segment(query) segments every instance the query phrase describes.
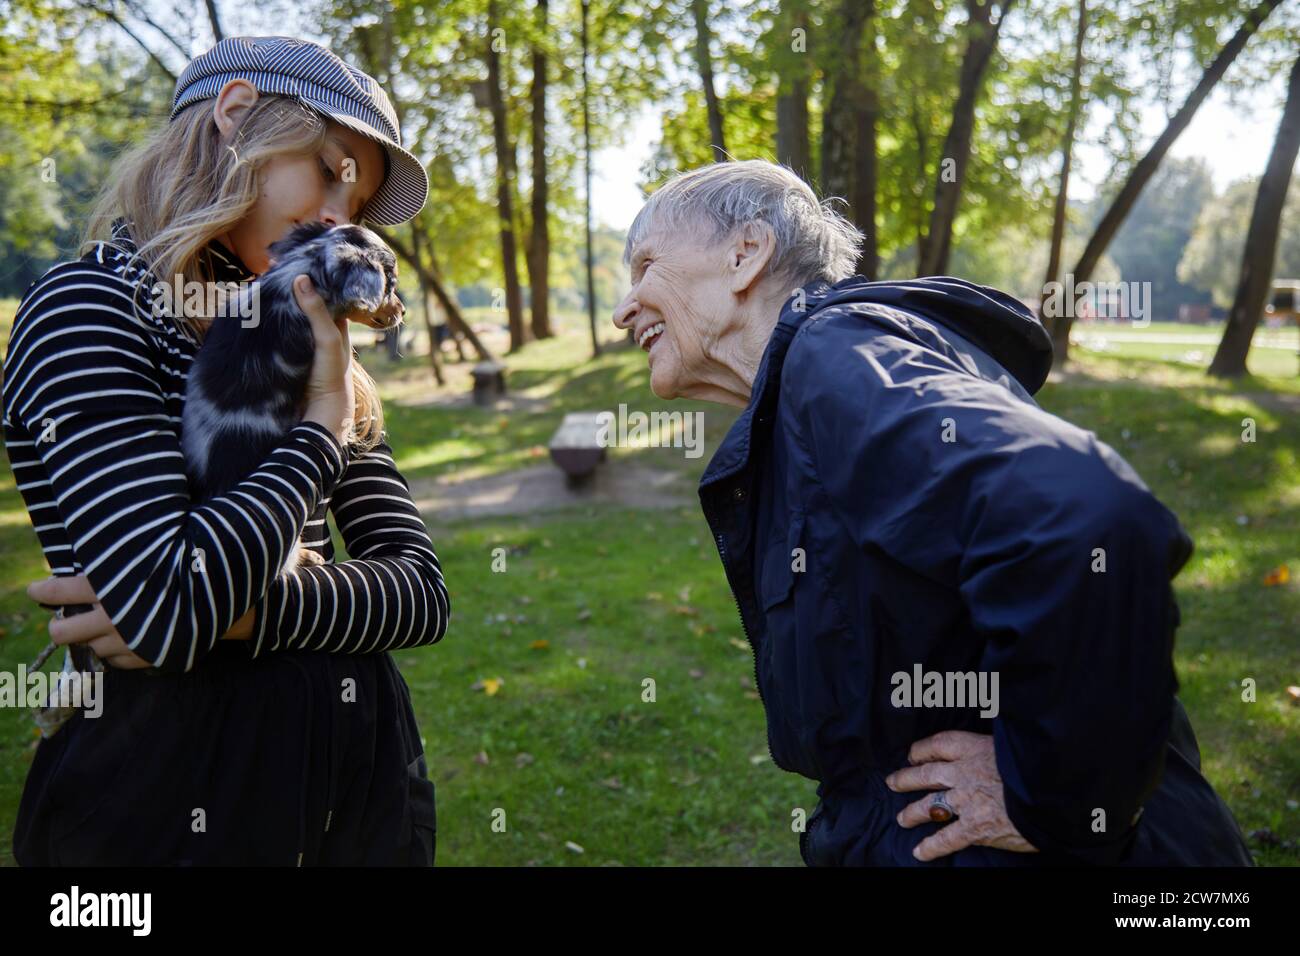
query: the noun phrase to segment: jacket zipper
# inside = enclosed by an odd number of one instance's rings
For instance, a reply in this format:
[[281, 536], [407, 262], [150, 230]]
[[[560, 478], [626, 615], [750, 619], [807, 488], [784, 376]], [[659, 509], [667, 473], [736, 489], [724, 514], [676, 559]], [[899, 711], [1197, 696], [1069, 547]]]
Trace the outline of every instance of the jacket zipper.
[[775, 758], [771, 743], [771, 733], [770, 722], [767, 717], [766, 702], [764, 698], [758, 671], [758, 650], [744, 617], [732, 578], [730, 565], [727, 559], [725, 546], [722, 535], [715, 533], [715, 537], [724, 568], [724, 572], [733, 595], [733, 600], [736, 605], [743, 631], [751, 648], [754, 661], [754, 684], [764, 708], [768, 754], [773, 764], [779, 768], [783, 769]]

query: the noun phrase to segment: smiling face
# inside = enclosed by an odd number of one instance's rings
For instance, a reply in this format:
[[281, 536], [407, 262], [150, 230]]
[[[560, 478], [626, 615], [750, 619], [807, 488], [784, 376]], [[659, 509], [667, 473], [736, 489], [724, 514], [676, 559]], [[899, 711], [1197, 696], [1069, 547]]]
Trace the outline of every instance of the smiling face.
[[[286, 236], [298, 224], [320, 221], [332, 226], [354, 223], [362, 210], [382, 184], [385, 173], [385, 159], [382, 146], [353, 130], [333, 121], [328, 121], [324, 146], [312, 155], [276, 155], [259, 170], [259, 196], [249, 214], [220, 238], [250, 270], [260, 275], [270, 266], [268, 246]], [[244, 113], [258, 98], [257, 90], [244, 80], [232, 80], [222, 89], [214, 106], [214, 118], [224, 137], [233, 136]]]
[[715, 376], [715, 360], [725, 343], [739, 332], [744, 323], [725, 270], [726, 250], [722, 243], [710, 244], [695, 237], [707, 237], [709, 230], [676, 228], [669, 234], [654, 228], [631, 254], [631, 288], [615, 311], [613, 321], [618, 328], [632, 328], [637, 344], [648, 353], [651, 390], [661, 398], [713, 398], [709, 384]]

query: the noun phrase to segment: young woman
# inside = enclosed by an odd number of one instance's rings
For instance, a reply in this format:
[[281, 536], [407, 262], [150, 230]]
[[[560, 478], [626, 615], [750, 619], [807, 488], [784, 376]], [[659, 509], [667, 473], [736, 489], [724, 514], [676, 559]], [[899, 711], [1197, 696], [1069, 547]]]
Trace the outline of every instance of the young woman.
[[[210, 320], [184, 309], [159, 310], [154, 283], [249, 281], [268, 268], [267, 247], [301, 222], [398, 224], [415, 216], [427, 197], [427, 178], [418, 161], [403, 149], [392, 105], [375, 81], [315, 44], [281, 37], [225, 39], [190, 65], [178, 82], [170, 123], [118, 164], [90, 221], [83, 258], [57, 264], [27, 290], [15, 319], [4, 369], [4, 435], [13, 470], [54, 576], [27, 589], [45, 606], [92, 605], [92, 610], [51, 621], [54, 642], [86, 646], [106, 664], [99, 718], [80, 712], [39, 745], [24, 789], [13, 839], [20, 865], [432, 864], [435, 845], [434, 796], [407, 687], [388, 651], [434, 643], [445, 634], [450, 606], [438, 559], [389, 448], [375, 383], [353, 359], [345, 320], [335, 324], [304, 275], [294, 293], [313, 323], [317, 345], [304, 416], [263, 464], [230, 492], [195, 506], [188, 493], [180, 441], [186, 374]], [[276, 577], [300, 539], [326, 562]], [[351, 559], [337, 565], [325, 516], [332, 513]]]

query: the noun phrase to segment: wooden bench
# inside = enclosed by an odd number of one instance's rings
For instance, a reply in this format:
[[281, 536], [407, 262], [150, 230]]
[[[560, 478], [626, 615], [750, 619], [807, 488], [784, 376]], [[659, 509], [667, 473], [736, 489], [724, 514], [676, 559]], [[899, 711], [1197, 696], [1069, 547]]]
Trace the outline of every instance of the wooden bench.
[[473, 388], [472, 392], [474, 403], [478, 405], [489, 405], [497, 398], [506, 394], [505, 373], [505, 367], [499, 363], [493, 362], [481, 362], [474, 366], [471, 373], [473, 378]]
[[606, 457], [606, 449], [598, 443], [597, 437], [602, 427], [599, 420], [599, 413], [593, 412], [568, 413], [550, 440], [548, 448], [551, 458], [566, 475], [569, 483], [579, 483], [586, 479]]

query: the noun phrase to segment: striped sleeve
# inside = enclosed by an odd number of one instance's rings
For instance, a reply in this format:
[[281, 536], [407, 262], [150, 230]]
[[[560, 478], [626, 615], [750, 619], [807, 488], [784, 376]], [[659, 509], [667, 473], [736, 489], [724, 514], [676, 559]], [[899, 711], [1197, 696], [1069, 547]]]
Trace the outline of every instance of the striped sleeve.
[[14, 321], [4, 372], [4, 416], [20, 441], [31, 439], [30, 459], [39, 458], [76, 560], [112, 622], [133, 652], [166, 672], [190, 671], [239, 617], [257, 602], [296, 544], [311, 513], [332, 490], [346, 467], [344, 451], [329, 430], [310, 422], [294, 427], [260, 467], [227, 493], [195, 506], [190, 498], [180, 442], [168, 413], [157, 367], [160, 358], [148, 327], [132, 307], [132, 286], [110, 270], [85, 261], [54, 267], [27, 294]]
[[372, 451], [351, 458], [331, 500], [330, 509], [351, 559], [337, 564], [299, 567], [295, 574], [277, 578], [257, 606], [253, 632], [254, 654], [276, 649], [315, 650], [340, 653], [370, 653], [434, 644], [445, 635], [449, 618], [449, 599], [438, 560], [406, 481], [397, 468], [385, 435]]

